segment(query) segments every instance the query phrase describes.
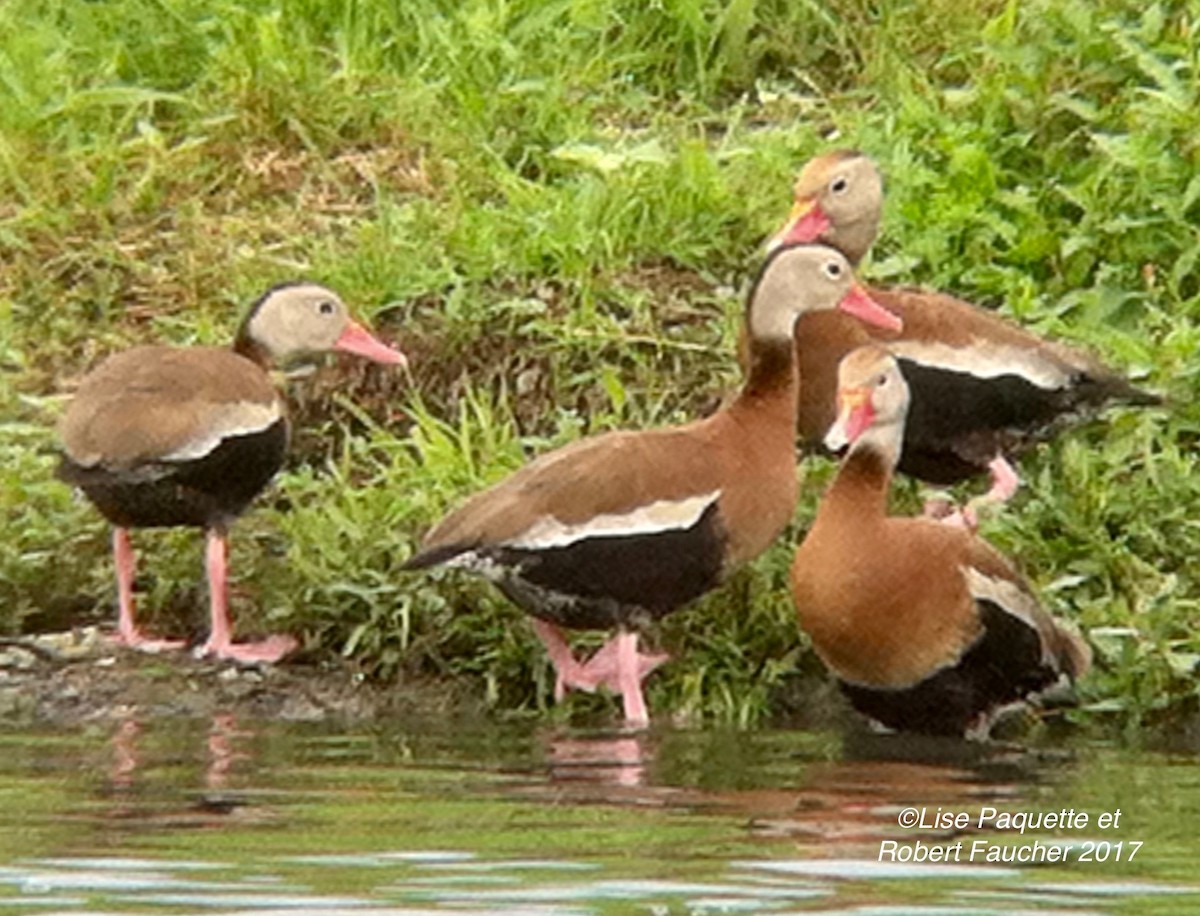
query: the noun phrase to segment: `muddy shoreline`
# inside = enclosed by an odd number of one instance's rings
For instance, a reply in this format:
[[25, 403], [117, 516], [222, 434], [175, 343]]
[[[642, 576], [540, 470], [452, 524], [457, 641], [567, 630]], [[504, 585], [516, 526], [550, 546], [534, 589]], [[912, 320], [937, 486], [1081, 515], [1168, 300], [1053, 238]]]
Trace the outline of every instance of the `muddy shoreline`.
[[197, 658], [185, 651], [150, 655], [111, 644], [97, 626], [62, 632], [0, 640], [0, 723], [72, 726], [130, 718], [199, 717], [222, 713], [295, 722], [354, 722], [444, 714], [477, 705], [454, 685], [427, 683], [376, 684], [362, 677], [351, 664], [340, 660], [286, 661], [276, 666], [248, 666]]
[[[133, 720], [204, 718], [227, 714], [241, 718], [350, 726], [370, 723], [476, 721], [494, 718], [498, 711], [488, 707], [478, 684], [469, 680], [400, 678], [385, 684], [364, 677], [350, 660], [296, 656], [271, 667], [195, 658], [189, 650], [151, 654], [114, 645], [98, 625], [60, 632], [0, 639], [0, 726], [74, 728]], [[846, 729], [848, 734], [867, 733], [828, 678], [803, 677], [775, 699], [776, 713], [764, 727], [810, 730]], [[1194, 752], [1200, 748], [1200, 712], [1189, 710], [1187, 714], [1144, 724], [1136, 743], [1166, 751]], [[1120, 736], [1103, 716], [1087, 718], [1083, 728], [1063, 723], [1060, 709], [1046, 719], [1059, 737], [1089, 735], [1119, 741]], [[617, 717], [616, 705], [596, 704], [569, 712], [572, 725], [611, 728]], [[1029, 719], [1018, 715], [993, 732], [993, 737], [1028, 737]]]

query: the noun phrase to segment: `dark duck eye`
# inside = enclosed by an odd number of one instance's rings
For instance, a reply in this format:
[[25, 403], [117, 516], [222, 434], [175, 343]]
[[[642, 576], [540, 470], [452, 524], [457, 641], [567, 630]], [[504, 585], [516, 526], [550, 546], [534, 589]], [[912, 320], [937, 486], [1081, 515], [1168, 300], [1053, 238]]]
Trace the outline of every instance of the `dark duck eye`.
[[840, 176], [832, 181], [830, 185], [830, 188], [833, 193], [839, 195], [845, 193], [848, 188], [849, 184], [848, 180], [844, 177]]
[[336, 306], [332, 301], [324, 300], [318, 304], [318, 310], [321, 315], [333, 315], [336, 311]]

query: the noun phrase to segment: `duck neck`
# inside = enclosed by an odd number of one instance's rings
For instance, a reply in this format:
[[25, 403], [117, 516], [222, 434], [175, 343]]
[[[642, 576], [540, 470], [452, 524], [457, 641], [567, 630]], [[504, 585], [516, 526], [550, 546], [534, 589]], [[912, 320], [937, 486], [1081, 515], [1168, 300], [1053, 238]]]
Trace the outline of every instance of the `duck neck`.
[[877, 444], [867, 441], [858, 441], [842, 462], [834, 481], [821, 505], [820, 515], [832, 513], [853, 519], [856, 524], [873, 519], [885, 518], [894, 463]]
[[765, 418], [772, 426], [779, 427], [791, 439], [795, 436], [798, 377], [794, 357], [794, 345], [791, 339], [751, 340], [749, 359], [750, 365], [743, 388], [729, 409], [734, 414], [750, 413]]
[[233, 347], [234, 352], [254, 362], [266, 371], [273, 367], [274, 361], [266, 348], [249, 334], [249, 316], [241, 325], [234, 340]]
[[840, 251], [854, 268], [859, 267], [863, 259], [874, 243], [878, 228], [878, 215], [871, 219], [860, 219], [841, 227], [835, 232], [828, 233], [823, 241]]

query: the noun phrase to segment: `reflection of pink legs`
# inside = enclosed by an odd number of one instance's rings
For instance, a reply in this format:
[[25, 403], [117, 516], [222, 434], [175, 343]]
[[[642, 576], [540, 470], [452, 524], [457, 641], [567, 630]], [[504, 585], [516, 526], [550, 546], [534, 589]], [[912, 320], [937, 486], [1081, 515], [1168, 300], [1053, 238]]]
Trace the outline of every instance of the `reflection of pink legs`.
[[937, 507], [927, 504], [925, 514], [941, 519], [945, 523], [971, 531], [977, 530], [979, 525], [978, 512], [979, 507], [991, 503], [1003, 504], [1013, 496], [1019, 487], [1020, 480], [1013, 466], [999, 453], [988, 465], [993, 484], [987, 493], [970, 501], [961, 510], [951, 507]]
[[274, 663], [297, 647], [299, 643], [293, 637], [285, 635], [273, 635], [260, 642], [235, 644], [232, 640], [232, 629], [228, 614], [227, 561], [228, 547], [224, 533], [210, 529], [207, 533], [206, 554], [206, 566], [210, 595], [211, 626], [209, 639], [202, 649], [201, 654], [214, 656], [218, 658], [246, 662]]
[[211, 790], [218, 790], [225, 787], [227, 777], [233, 764], [238, 760], [247, 759], [249, 755], [235, 750], [232, 739], [245, 736], [247, 733], [238, 730], [236, 718], [232, 714], [219, 713], [214, 715], [211, 723], [208, 740], [209, 761], [205, 776], [206, 787]]
[[132, 784], [134, 775], [140, 763], [137, 745], [137, 739], [140, 733], [140, 725], [135, 719], [125, 719], [120, 724], [111, 741], [114, 753], [113, 765], [110, 771], [110, 781], [116, 789], [128, 789]]
[[575, 658], [560, 628], [553, 624], [538, 618], [532, 618], [532, 624], [535, 632], [543, 643], [556, 672], [555, 693], [555, 702], [561, 702], [568, 689], [578, 689], [591, 693], [597, 684], [585, 676], [585, 669]]
[[[235, 763], [249, 758], [249, 754], [242, 752], [235, 747], [235, 740], [251, 736], [251, 733], [239, 730], [236, 718], [230, 713], [217, 713], [212, 716], [207, 742], [208, 760], [204, 778], [206, 787], [210, 790], [219, 790], [225, 787], [229, 775]], [[134, 719], [125, 719], [119, 725], [111, 741], [113, 752], [113, 763], [110, 773], [110, 780], [115, 789], [129, 789], [141, 764], [138, 745], [141, 729], [139, 722]]]
[[113, 640], [119, 644], [149, 652], [155, 652], [178, 649], [184, 645], [183, 641], [153, 639], [145, 637], [138, 629], [135, 622], [135, 601], [133, 593], [136, 565], [136, 560], [128, 530], [122, 527], [114, 527], [112, 541], [118, 588], [118, 631]]

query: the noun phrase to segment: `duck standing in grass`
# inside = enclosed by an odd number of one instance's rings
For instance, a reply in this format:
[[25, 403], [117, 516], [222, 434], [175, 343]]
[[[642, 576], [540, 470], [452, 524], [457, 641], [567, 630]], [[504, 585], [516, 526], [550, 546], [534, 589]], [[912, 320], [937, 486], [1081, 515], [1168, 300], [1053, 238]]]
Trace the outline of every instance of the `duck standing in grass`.
[[118, 584], [118, 643], [152, 652], [181, 647], [182, 642], [147, 638], [136, 627], [134, 599], [135, 558], [128, 529], [135, 527], [197, 526], [207, 531], [206, 566], [210, 597], [211, 631], [202, 653], [243, 662], [275, 662], [297, 645], [293, 637], [277, 635], [256, 643], [233, 643], [227, 596], [227, 531], [232, 522], [265, 486], [283, 464], [289, 433], [284, 401], [267, 374], [271, 365], [306, 353], [335, 350], [353, 353], [384, 364], [406, 364], [402, 353], [384, 345], [351, 318], [337, 294], [314, 283], [296, 282], [272, 287], [256, 302], [242, 324], [232, 348], [141, 346], [112, 356], [84, 378], [60, 426], [64, 454], [57, 475], [79, 488], [114, 526], [112, 540]]
[[[869, 343], [884, 343], [897, 359], [911, 392], [912, 401], [898, 470], [934, 484], [948, 484], [990, 471], [993, 485], [987, 495], [973, 502], [1007, 500], [1020, 482], [1009, 460], [1037, 442], [1053, 436], [1062, 427], [1094, 414], [1110, 402], [1147, 406], [1162, 403], [1158, 396], [1144, 392], [1085, 352], [1043, 339], [994, 313], [945, 294], [911, 287], [867, 288], [871, 297], [903, 319], [902, 332], [870, 327], [829, 314], [807, 316], [796, 326], [800, 377], [799, 428], [803, 441], [819, 443], [832, 421], [838, 361], [853, 349]], [[878, 234], [883, 197], [882, 181], [875, 163], [861, 152], [842, 150], [815, 157], [802, 170], [794, 186], [794, 207], [785, 226], [772, 238], [770, 245], [819, 241], [840, 250], [857, 267]], [[968, 506], [961, 519], [973, 527], [976, 513]]]
[[[642, 726], [648, 719], [640, 681], [666, 657], [639, 654], [637, 627], [674, 611], [720, 584], [730, 571], [765, 550], [791, 519], [796, 499], [794, 324], [805, 312], [838, 309], [857, 319], [895, 326], [898, 322], [861, 293], [844, 256], [825, 246], [782, 246], [767, 260], [749, 296], [747, 318], [750, 346], [749, 372], [741, 393], [730, 405], [710, 417], [683, 426], [597, 435], [542, 456], [504, 481], [476, 495], [432, 529], [405, 568], [458, 567], [487, 577], [530, 615], [557, 671], [556, 698], [569, 687], [590, 690], [603, 683], [622, 696], [627, 723]], [[584, 666], [575, 660], [560, 629], [617, 629], [619, 633]]]
[[968, 531], [927, 518], [888, 517], [887, 502], [892, 475], [900, 455], [911, 394], [895, 358], [882, 348], [870, 346], [852, 352], [841, 362], [837, 397], [838, 415], [826, 438], [829, 448], [849, 448], [792, 565], [791, 584], [800, 624], [856, 709], [890, 728], [939, 735], [985, 734], [993, 710], [1052, 686], [1064, 676], [1078, 679], [1090, 666], [1090, 650], [1081, 638], [1048, 615], [1011, 563], [987, 543]]

